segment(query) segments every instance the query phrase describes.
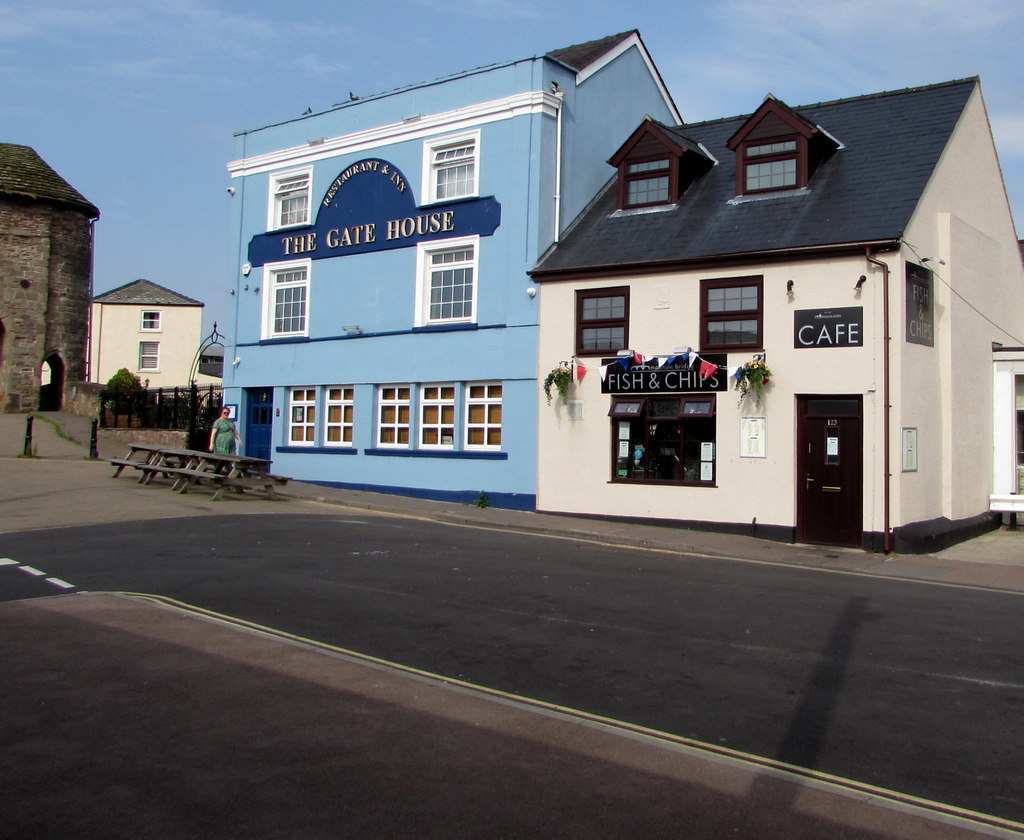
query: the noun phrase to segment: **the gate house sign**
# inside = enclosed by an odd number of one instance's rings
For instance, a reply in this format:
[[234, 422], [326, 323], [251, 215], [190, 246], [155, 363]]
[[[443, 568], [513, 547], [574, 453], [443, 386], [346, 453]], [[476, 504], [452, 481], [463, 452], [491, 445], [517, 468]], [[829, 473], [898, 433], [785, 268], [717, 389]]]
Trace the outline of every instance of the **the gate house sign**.
[[298, 258], [318, 259], [415, 246], [421, 242], [472, 235], [491, 236], [500, 223], [501, 205], [492, 197], [466, 199], [421, 208], [417, 205], [408, 181], [398, 168], [381, 159], [365, 159], [349, 166], [333, 181], [320, 203], [315, 222], [311, 225], [253, 236], [248, 249], [248, 262], [254, 266]]
[[655, 364], [643, 365], [631, 364], [628, 370], [619, 365], [620, 359], [602, 359], [602, 365], [607, 365], [607, 373], [601, 384], [601, 393], [624, 394], [685, 393], [726, 391], [728, 382], [725, 367], [728, 357], [724, 354], [702, 354], [700, 358], [709, 363], [716, 365], [717, 371], [705, 380], [701, 379], [699, 362], [691, 368], [685, 362], [670, 366], [660, 367]]

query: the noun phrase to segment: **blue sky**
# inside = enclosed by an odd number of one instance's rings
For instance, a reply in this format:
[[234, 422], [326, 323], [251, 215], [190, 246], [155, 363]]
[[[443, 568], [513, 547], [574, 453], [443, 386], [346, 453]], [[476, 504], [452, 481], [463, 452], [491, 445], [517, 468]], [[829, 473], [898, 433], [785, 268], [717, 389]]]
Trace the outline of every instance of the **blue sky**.
[[751, 113], [768, 91], [792, 106], [979, 75], [1018, 230], [1024, 232], [1024, 65], [1017, 51], [1024, 42], [1024, 4], [1019, 0], [855, 0], [739, 0], [647, 2], [508, 0], [406, 0], [402, 3], [309, 0], [305, 2], [193, 0], [0, 0], [0, 141], [28, 145], [101, 210], [95, 250], [95, 290], [99, 293], [143, 277], [205, 302], [207, 331], [215, 319], [224, 331], [229, 266], [227, 164], [235, 155], [233, 134], [343, 102], [349, 91], [367, 95], [509, 59], [523, 58], [619, 32], [638, 29], [686, 122]]

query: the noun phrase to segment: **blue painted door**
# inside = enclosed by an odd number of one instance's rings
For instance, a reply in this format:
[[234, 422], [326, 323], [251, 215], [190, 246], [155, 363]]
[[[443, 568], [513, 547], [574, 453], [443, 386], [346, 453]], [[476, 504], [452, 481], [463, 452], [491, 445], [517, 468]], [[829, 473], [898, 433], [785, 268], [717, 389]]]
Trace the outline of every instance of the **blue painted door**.
[[245, 440], [245, 449], [248, 456], [272, 461], [273, 395], [273, 390], [269, 388], [258, 388], [256, 389], [247, 389], [247, 416]]

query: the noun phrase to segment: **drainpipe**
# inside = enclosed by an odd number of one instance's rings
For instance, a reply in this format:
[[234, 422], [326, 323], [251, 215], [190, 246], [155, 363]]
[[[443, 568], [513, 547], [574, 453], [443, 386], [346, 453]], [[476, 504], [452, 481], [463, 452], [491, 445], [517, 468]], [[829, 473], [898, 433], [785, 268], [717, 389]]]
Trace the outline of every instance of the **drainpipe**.
[[889, 282], [890, 270], [887, 264], [874, 258], [872, 250], [869, 246], [866, 250], [866, 259], [869, 264], [879, 267], [882, 271], [883, 289], [883, 411], [884, 415], [883, 436], [883, 549], [886, 554], [891, 553], [890, 510], [891, 503], [890, 442], [891, 409], [890, 400], [890, 346], [891, 342], [889, 308]]
[[554, 233], [553, 240], [556, 244], [560, 239], [560, 218], [562, 175], [562, 139], [563, 127], [562, 118], [565, 92], [557, 90], [554, 94], [558, 101], [556, 121], [555, 183], [554, 204]]

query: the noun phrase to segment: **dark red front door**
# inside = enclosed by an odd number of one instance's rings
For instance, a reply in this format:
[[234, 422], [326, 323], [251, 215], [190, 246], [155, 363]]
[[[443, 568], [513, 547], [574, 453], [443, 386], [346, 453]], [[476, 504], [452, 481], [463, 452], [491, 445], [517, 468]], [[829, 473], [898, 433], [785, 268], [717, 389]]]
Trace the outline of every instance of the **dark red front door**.
[[863, 476], [862, 409], [860, 396], [798, 396], [797, 520], [797, 538], [800, 542], [842, 546], [863, 547]]

